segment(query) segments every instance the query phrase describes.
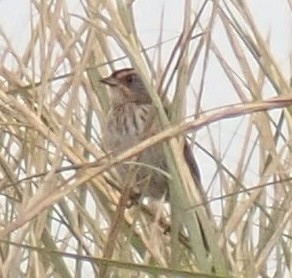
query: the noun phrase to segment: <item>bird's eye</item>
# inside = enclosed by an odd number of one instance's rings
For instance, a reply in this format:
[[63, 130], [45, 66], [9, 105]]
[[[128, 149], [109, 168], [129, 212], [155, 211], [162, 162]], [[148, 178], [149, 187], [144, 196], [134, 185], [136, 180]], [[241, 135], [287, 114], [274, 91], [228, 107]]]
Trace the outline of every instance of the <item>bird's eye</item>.
[[133, 83], [134, 79], [134, 76], [133, 75], [129, 75], [126, 77], [126, 81], [128, 85], [129, 84]]

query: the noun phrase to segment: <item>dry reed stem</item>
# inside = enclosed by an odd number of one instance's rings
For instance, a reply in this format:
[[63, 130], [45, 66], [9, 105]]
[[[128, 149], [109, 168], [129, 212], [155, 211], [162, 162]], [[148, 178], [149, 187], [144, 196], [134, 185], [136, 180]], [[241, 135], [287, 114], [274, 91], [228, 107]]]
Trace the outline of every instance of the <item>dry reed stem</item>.
[[[200, 143], [208, 159], [216, 165], [209, 184], [205, 185], [209, 205], [220, 201], [221, 213], [211, 209], [212, 217], [203, 226], [210, 242], [210, 252], [218, 273], [240, 277], [263, 275], [269, 276], [269, 263], [273, 254], [278, 263], [276, 269], [280, 275], [289, 269], [291, 261], [291, 184], [289, 174], [291, 167], [291, 88], [270, 48], [269, 40], [260, 32], [247, 4], [236, 1], [203, 1], [196, 11], [191, 2], [186, 2], [183, 27], [165, 63], [158, 58], [163, 56], [163, 17], [157, 46], [157, 69], [148, 54], [148, 48], [142, 45], [132, 9], [133, 1], [88, 1], [83, 3], [84, 12], [72, 14], [68, 9], [66, 0], [53, 3], [31, 0], [31, 32], [22, 53], [16, 49], [3, 28], [0, 28], [0, 35], [5, 47], [0, 54], [0, 119], [1, 127], [0, 140], [2, 148], [0, 156], [1, 190], [1, 244], [0, 277], [15, 277], [25, 272], [27, 277], [59, 274], [63, 277], [82, 276], [86, 261], [90, 263], [92, 274], [98, 277], [101, 264], [106, 265], [109, 273], [129, 275], [135, 272], [142, 277], [153, 275], [179, 275], [183, 277], [193, 277], [198, 269], [210, 275], [210, 260], [202, 255], [195, 237], [184, 244], [177, 236], [180, 221], [194, 229], [193, 217], [196, 212], [204, 219], [202, 197], [196, 190], [180, 152], [179, 136], [191, 133], [201, 134], [207, 128], [207, 139]], [[107, 73], [106, 64], [112, 69], [121, 61], [116, 52], [116, 48], [137, 70], [145, 82], [165, 129], [160, 133], [130, 149], [108, 155], [103, 152], [102, 138], [109, 101], [105, 90], [97, 81]], [[181, 188], [174, 187], [172, 230], [170, 234], [164, 234], [163, 229], [169, 225], [165, 219], [139, 206], [134, 210], [116, 211], [120, 193], [113, 185], [115, 180], [105, 172], [153, 145], [165, 142], [165, 150], [172, 178]], [[231, 87], [227, 91], [239, 99], [240, 103], [210, 111], [203, 107], [209, 71], [215, 57]], [[242, 141], [234, 154], [235, 166], [231, 168], [227, 158], [241, 128], [241, 123], [229, 139], [228, 145], [223, 151], [212, 130], [213, 124], [228, 119], [233, 121], [240, 116], [246, 124]], [[230, 60], [213, 34], [219, 21], [235, 58], [238, 68]], [[156, 93], [157, 87], [161, 94], [163, 87], [166, 94], [174, 88], [171, 119], [164, 114], [163, 103]], [[193, 91], [198, 95], [191, 117], [186, 121], [182, 120], [187, 107], [183, 99]], [[252, 168], [257, 178], [247, 182]], [[267, 90], [275, 97], [263, 98]], [[200, 79], [197, 86], [193, 81], [193, 75]], [[279, 118], [274, 116], [273, 108], [280, 114]], [[200, 27], [201, 37], [195, 39]], [[258, 160], [257, 170], [254, 166], [254, 159]], [[212, 193], [220, 189], [219, 197]], [[74, 264], [69, 263], [68, 258], [74, 259]], [[209, 175], [203, 167], [203, 175]], [[155, 232], [155, 237], [151, 238], [151, 232]]]

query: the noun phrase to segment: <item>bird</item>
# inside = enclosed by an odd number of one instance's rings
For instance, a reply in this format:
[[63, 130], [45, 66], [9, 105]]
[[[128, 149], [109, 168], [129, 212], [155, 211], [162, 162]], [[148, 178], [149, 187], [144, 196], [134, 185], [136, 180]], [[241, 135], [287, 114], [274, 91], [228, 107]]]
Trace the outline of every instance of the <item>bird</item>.
[[[107, 77], [101, 79], [100, 82], [109, 87], [109, 96], [112, 106], [108, 114], [105, 140], [107, 148], [114, 152], [128, 149], [136, 144], [161, 131], [158, 117], [152, 103], [152, 100], [142, 80], [136, 70], [132, 68], [123, 68], [115, 71]], [[130, 195], [132, 199], [143, 197], [149, 197], [155, 200], [163, 198], [169, 200], [169, 179], [162, 173], [168, 171], [167, 163], [164, 153], [162, 144], [158, 144], [143, 151], [136, 160], [139, 164], [137, 171], [135, 185]], [[185, 139], [183, 150], [185, 159], [195, 182], [202, 196], [204, 196], [201, 180], [199, 168], [190, 146]], [[117, 166], [117, 171], [123, 179], [129, 171], [129, 164]], [[166, 112], [170, 109], [165, 107]]]
[[[109, 76], [101, 79], [100, 81], [109, 87], [111, 106], [107, 119], [105, 142], [110, 151], [115, 152], [122, 151], [134, 146], [140, 142], [161, 131], [160, 123], [150, 96], [147, 91], [142, 79], [134, 68], [124, 68], [115, 71]], [[129, 181], [128, 176], [135, 172], [135, 178], [129, 194], [122, 195], [129, 199], [126, 206], [130, 207], [145, 197], [150, 198], [150, 202], [154, 203], [162, 200], [170, 204], [170, 194], [169, 179], [162, 172], [168, 172], [167, 162], [164, 153], [162, 144], [158, 144], [150, 147], [143, 151], [135, 160], [141, 164], [134, 164], [138, 167], [136, 172], [132, 171], [131, 164], [126, 164], [118, 165], [116, 169], [122, 179], [122, 183]], [[199, 168], [189, 144], [185, 138], [182, 151], [195, 185], [200, 193], [203, 204], [207, 204], [206, 195], [202, 186]], [[195, 212], [195, 217], [197, 224], [196, 232], [187, 229], [189, 234], [195, 234], [201, 238], [201, 245], [207, 256], [210, 250], [210, 246], [200, 218]], [[188, 245], [188, 237], [180, 228], [179, 238]], [[211, 216], [208, 206], [205, 206], [207, 219]], [[170, 233], [170, 225], [165, 228], [165, 234]], [[165, 110], [168, 115], [169, 108], [165, 105]], [[215, 269], [212, 265], [212, 272], [215, 273]], [[120, 190], [122, 194], [126, 191]]]

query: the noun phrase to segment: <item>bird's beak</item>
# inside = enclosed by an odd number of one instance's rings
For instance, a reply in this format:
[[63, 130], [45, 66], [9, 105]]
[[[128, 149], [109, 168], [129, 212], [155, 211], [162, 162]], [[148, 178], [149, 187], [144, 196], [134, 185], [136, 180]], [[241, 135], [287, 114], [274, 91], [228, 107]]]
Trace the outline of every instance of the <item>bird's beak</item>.
[[117, 82], [116, 78], [115, 78], [111, 76], [104, 78], [100, 80], [100, 82], [110, 86], [116, 86], [118, 85]]

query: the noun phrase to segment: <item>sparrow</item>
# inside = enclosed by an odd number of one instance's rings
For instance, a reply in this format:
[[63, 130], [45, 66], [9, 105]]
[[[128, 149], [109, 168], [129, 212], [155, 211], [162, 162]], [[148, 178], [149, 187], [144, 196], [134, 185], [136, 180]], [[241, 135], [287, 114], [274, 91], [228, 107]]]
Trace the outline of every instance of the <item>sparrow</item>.
[[[109, 90], [112, 107], [108, 114], [106, 135], [105, 142], [108, 148], [114, 153], [132, 147], [156, 133], [161, 131], [159, 120], [153, 105], [152, 100], [147, 91], [141, 78], [133, 68], [126, 68], [115, 71], [109, 76], [100, 80], [103, 83], [109, 86]], [[129, 196], [129, 207], [141, 198], [148, 197], [155, 201], [163, 199], [169, 203], [169, 179], [162, 173], [168, 171], [166, 160], [164, 153], [162, 144], [158, 144], [146, 149], [137, 157], [135, 166], [137, 166], [134, 185], [131, 189]], [[206, 199], [206, 195], [202, 186], [198, 165], [195, 159], [192, 151], [186, 139], [185, 139], [182, 151], [195, 185], [200, 193], [203, 203], [207, 204]], [[208, 256], [210, 248], [207, 237], [203, 229], [202, 220], [196, 213], [195, 220], [196, 218], [198, 231], [194, 233], [193, 231], [188, 230], [189, 234], [195, 234], [201, 237], [202, 247]], [[117, 166], [117, 170], [124, 182], [129, 181], [128, 176], [133, 173], [130, 163]], [[179, 236], [184, 242], [188, 242], [188, 237], [180, 229]], [[206, 205], [206, 217], [210, 218], [210, 213]], [[165, 229], [165, 233], [170, 231], [170, 225]], [[212, 265], [212, 272], [215, 273], [215, 269]], [[170, 109], [165, 107], [166, 112]]]
[[[115, 71], [109, 76], [100, 80], [103, 83], [109, 86], [110, 99], [112, 107], [108, 115], [107, 122], [107, 127], [105, 139], [106, 147], [112, 151], [120, 151], [129, 148], [153, 135], [161, 130], [158, 118], [155, 114], [155, 110], [152, 104], [152, 100], [147, 91], [141, 78], [133, 68], [126, 68]], [[149, 197], [155, 199], [160, 199], [164, 196], [167, 201], [169, 198], [169, 179], [162, 173], [168, 171], [163, 149], [162, 144], [158, 144], [143, 151], [136, 160], [139, 164], [137, 172], [135, 186], [133, 191], [135, 196]], [[185, 139], [183, 150], [186, 161], [196, 185], [199, 185], [199, 190], [203, 195], [199, 169], [190, 147]], [[129, 164], [116, 167], [123, 180], [129, 172]]]

